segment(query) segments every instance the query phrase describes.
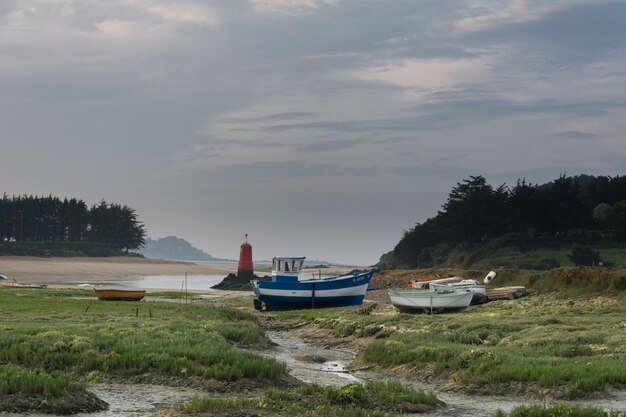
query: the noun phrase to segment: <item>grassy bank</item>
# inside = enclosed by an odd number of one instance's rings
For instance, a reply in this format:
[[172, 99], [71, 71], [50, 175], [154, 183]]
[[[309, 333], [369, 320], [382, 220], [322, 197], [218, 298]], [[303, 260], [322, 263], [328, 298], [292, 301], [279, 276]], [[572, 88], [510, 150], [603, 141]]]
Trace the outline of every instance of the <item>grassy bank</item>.
[[398, 383], [370, 382], [364, 385], [353, 383], [340, 388], [314, 385], [303, 385], [292, 391], [287, 391], [274, 388], [267, 389], [260, 398], [228, 397], [198, 397], [188, 403], [159, 415], [181, 415], [208, 416], [227, 415], [250, 416], [270, 415], [279, 416], [363, 417], [379, 417], [395, 415], [395, 413], [417, 413], [431, 410], [441, 405], [434, 394], [405, 387]]
[[[556, 266], [567, 267], [571, 267], [575, 266], [569, 257], [572, 251], [572, 247], [554, 248], [541, 248], [525, 250], [510, 246], [498, 247], [495, 244], [494, 247], [479, 248], [473, 253], [466, 255], [471, 268], [489, 268], [494, 266], [521, 269], [548, 269]], [[603, 261], [617, 268], [626, 268], [626, 248], [623, 243], [614, 243], [616, 244], [592, 245], [586, 245], [599, 253]]]
[[[524, 234], [510, 233], [475, 244], [458, 245], [448, 250], [446, 256], [441, 256], [433, 263], [438, 266], [454, 266], [472, 269], [491, 268], [496, 267], [518, 269], [547, 270], [557, 267], [574, 267], [574, 263], [570, 258], [572, 251], [576, 245], [581, 245], [599, 253], [600, 257], [605, 264], [618, 268], [626, 268], [626, 247], [622, 241], [616, 240], [602, 240], [598, 237], [594, 239], [588, 236], [574, 238], [568, 237], [539, 240], [529, 240]], [[588, 266], [592, 266], [590, 260]]]
[[[75, 292], [1, 290], [0, 303], [7, 307], [0, 322], [3, 328], [0, 344], [0, 361], [17, 364], [31, 368], [39, 367], [48, 371], [65, 370], [81, 374], [90, 372], [123, 376], [143, 374], [149, 372], [159, 375], [182, 377], [192, 376], [227, 381], [242, 379], [277, 380], [285, 373], [284, 366], [272, 360], [262, 358], [233, 348], [232, 344], [257, 344], [263, 341], [263, 331], [257, 326], [253, 317], [236, 310], [167, 303], [118, 303], [73, 299], [67, 296]], [[91, 296], [91, 291], [81, 294]]]
[[531, 296], [513, 301], [496, 301], [485, 305], [471, 307], [461, 313], [434, 315], [415, 315], [399, 314], [392, 307], [380, 308], [367, 315], [359, 314], [356, 310], [334, 309], [278, 313], [284, 318], [298, 318], [326, 329], [336, 337], [351, 337], [364, 347], [358, 359], [360, 365], [374, 365], [386, 372], [391, 371], [429, 381], [445, 390], [485, 394], [505, 394], [515, 393], [560, 398], [585, 397], [613, 387], [622, 388], [626, 386], [626, 325], [624, 300], [617, 297], [573, 297], [555, 293]]
[[95, 299], [77, 299], [73, 296], [92, 297], [93, 293], [89, 291], [65, 290], [59, 291], [0, 289], [0, 305], [4, 306], [0, 321], [0, 363], [16, 365], [29, 370], [41, 369], [48, 373], [73, 378], [87, 375], [90, 381], [100, 378], [134, 380], [163, 383], [191, 383], [217, 388], [227, 383], [235, 390], [238, 383], [250, 387], [281, 380], [286, 374], [286, 367], [272, 359], [264, 358], [237, 349], [232, 345], [257, 345], [265, 342], [264, 334], [251, 315], [236, 310], [174, 303], [103, 302]]
[[517, 407], [510, 412], [499, 411], [492, 417], [624, 417], [624, 413], [611, 412], [596, 408], [588, 407], [569, 406], [560, 404], [556, 404], [554, 405], [546, 406], [542, 405], [524, 406]]
[[84, 384], [75, 383], [65, 374], [58, 372], [49, 373], [41, 369], [26, 369], [13, 365], [0, 365], [0, 410], [7, 412], [22, 413], [29, 411], [60, 414], [74, 414], [80, 412], [93, 412], [107, 409], [107, 404], [100, 400], [94, 395], [86, 391]]

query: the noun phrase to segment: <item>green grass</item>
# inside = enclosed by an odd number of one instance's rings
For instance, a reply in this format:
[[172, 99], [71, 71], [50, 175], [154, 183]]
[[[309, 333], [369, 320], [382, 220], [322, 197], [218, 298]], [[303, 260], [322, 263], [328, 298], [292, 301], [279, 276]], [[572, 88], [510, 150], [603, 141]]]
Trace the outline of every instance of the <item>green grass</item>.
[[[622, 296], [626, 295], [626, 270], [597, 267], [576, 267], [572, 268], [557, 268], [547, 271], [538, 272], [500, 269], [496, 270], [497, 276], [492, 285], [494, 286], [523, 285], [530, 289], [542, 292], [558, 292], [572, 296], [594, 296], [601, 295]], [[482, 273], [476, 272], [472, 274], [477, 278], [481, 278]]]
[[567, 298], [560, 295], [545, 294], [532, 296], [512, 301], [499, 301], [480, 306], [471, 307], [461, 313], [434, 315], [414, 315], [393, 313], [389, 310], [375, 310], [371, 315], [362, 315], [351, 309], [327, 309], [279, 313], [286, 318], [298, 317], [327, 329], [336, 337], [372, 338], [358, 358], [361, 364], [417, 372], [437, 378], [450, 387], [464, 388], [486, 393], [503, 393], [520, 383], [536, 392], [547, 390], [558, 396], [582, 396], [611, 387], [623, 387], [626, 383], [626, 362], [623, 357], [626, 338], [623, 299], [606, 297], [590, 297]]
[[191, 376], [227, 381], [235, 381], [243, 378], [275, 381], [286, 374], [286, 366], [272, 359], [264, 358], [234, 348], [232, 344], [253, 344], [261, 342], [265, 336], [252, 316], [237, 310], [168, 303], [106, 302], [68, 298], [69, 292], [33, 290], [0, 290], [0, 305], [4, 306], [0, 321], [0, 363], [14, 364], [31, 369], [43, 369], [48, 372], [63, 371], [79, 375], [100, 373], [121, 376], [137, 375], [147, 373], [184, 378]]
[[274, 411], [282, 416], [300, 415], [305, 416], [349, 417], [381, 417], [393, 415], [388, 413], [421, 412], [438, 407], [440, 403], [434, 394], [406, 387], [396, 382], [371, 382], [364, 385], [352, 383], [342, 387], [334, 387], [314, 385], [303, 385], [292, 391], [287, 391], [276, 388], [271, 388], [265, 391], [262, 397], [258, 398], [238, 397], [198, 397], [178, 408], [190, 414], [218, 414], [236, 411], [254, 414], [256, 410], [267, 409]]
[[[479, 258], [469, 266], [474, 269], [491, 268], [495, 266], [512, 268], [529, 269], [529, 265], [540, 264], [542, 260], [548, 259], [556, 261], [562, 267], [570, 267], [575, 266], [568, 257], [572, 250], [571, 248], [552, 249], [546, 248], [523, 251], [516, 247], [508, 246], [491, 248], [483, 254], [475, 257]], [[626, 268], [626, 246], [614, 244], [601, 246], [589, 245], [594, 250], [599, 251], [602, 259], [617, 268]]]
[[15, 365], [0, 365], [0, 396], [4, 396], [18, 393], [29, 395], [41, 395], [47, 398], [56, 398], [70, 391], [75, 391], [84, 390], [84, 386], [74, 382], [66, 375], [59, 372], [49, 373], [41, 369], [25, 369]]
[[77, 382], [61, 371], [55, 371], [50, 373], [42, 369], [26, 369], [19, 366], [8, 364], [10, 365], [0, 365], [0, 412], [23, 413], [36, 411], [46, 413], [67, 415], [79, 412], [93, 412], [107, 409], [107, 404], [85, 389], [85, 385]]
[[543, 405], [523, 406], [516, 407], [510, 412], [497, 411], [492, 417], [624, 417], [623, 413], [608, 412], [598, 408], [571, 406], [560, 404], [556, 404], [547, 406]]

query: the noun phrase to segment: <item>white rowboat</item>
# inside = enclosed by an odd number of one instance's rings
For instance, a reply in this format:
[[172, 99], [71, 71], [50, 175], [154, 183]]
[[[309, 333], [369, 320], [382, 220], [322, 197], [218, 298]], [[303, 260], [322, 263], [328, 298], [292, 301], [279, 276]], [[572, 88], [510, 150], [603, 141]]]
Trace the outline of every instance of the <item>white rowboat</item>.
[[475, 293], [469, 292], [460, 292], [452, 290], [433, 290], [411, 289], [394, 290], [390, 288], [389, 293], [392, 303], [396, 308], [402, 312], [439, 312], [445, 310], [452, 310], [465, 308], [469, 306]]

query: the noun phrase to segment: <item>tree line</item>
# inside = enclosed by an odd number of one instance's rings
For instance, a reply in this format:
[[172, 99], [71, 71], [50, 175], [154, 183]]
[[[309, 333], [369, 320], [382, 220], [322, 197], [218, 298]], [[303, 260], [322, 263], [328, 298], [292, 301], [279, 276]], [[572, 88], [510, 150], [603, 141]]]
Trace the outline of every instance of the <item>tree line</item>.
[[469, 246], [505, 235], [518, 244], [530, 246], [559, 241], [603, 240], [626, 241], [626, 176], [589, 176], [585, 175], [569, 177], [564, 174], [558, 178], [543, 185], [532, 184], [520, 178], [514, 186], [500, 185], [495, 187], [489, 184], [483, 176], [471, 176], [454, 186], [441, 210], [434, 216], [406, 231], [392, 252], [398, 265], [409, 267], [431, 267], [459, 246]]
[[135, 210], [128, 206], [102, 201], [90, 207], [84, 201], [75, 198], [62, 200], [50, 195], [46, 197], [29, 195], [8, 197], [5, 193], [0, 201], [0, 242], [83, 242], [104, 244], [115, 249], [127, 251], [139, 248], [143, 245], [146, 234], [143, 224], [139, 222]]

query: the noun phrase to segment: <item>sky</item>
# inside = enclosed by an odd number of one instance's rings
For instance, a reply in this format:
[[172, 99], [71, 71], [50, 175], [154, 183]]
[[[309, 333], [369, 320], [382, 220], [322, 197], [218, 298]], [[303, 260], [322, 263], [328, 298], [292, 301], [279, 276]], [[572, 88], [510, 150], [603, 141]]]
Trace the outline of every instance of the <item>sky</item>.
[[246, 232], [256, 259], [302, 255], [312, 259], [361, 265], [375, 264], [382, 253], [392, 250], [404, 231], [436, 214], [454, 185], [471, 175], [484, 175], [493, 185], [514, 184], [519, 177], [540, 184], [564, 174], [625, 175], [626, 167], [626, 1], [289, 0], [107, 0], [1, 0], [0, 11], [0, 192], [82, 198], [90, 205], [104, 200], [134, 207], [152, 239], [175, 234], [216, 257], [236, 258]]

